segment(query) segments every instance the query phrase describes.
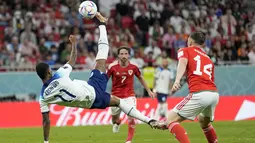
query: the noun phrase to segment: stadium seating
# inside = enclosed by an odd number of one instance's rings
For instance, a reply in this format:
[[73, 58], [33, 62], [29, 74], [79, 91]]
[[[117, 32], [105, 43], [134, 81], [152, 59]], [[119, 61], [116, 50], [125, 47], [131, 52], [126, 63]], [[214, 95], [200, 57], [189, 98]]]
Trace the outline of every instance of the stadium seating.
[[[115, 7], [110, 7], [109, 15], [112, 22], [109, 22], [108, 27], [109, 39], [111, 47], [110, 55], [116, 58], [116, 49], [121, 45], [128, 45], [135, 51], [140, 52], [141, 59], [146, 59], [143, 52], [146, 47], [151, 46], [151, 41], [156, 40], [161, 52], [165, 51], [168, 57], [174, 61], [176, 58], [175, 54], [178, 49], [186, 46], [187, 35], [191, 32], [197, 30], [203, 31], [207, 36], [206, 48], [208, 53], [215, 62], [220, 65], [241, 63], [248, 64], [254, 64], [254, 56], [253, 52], [255, 37], [254, 12], [249, 7], [249, 3], [244, 3], [243, 1], [227, 0], [223, 2], [217, 1], [213, 2], [209, 1], [179, 1], [149, 0], [147, 4], [143, 1], [133, 0], [121, 3], [117, 3]], [[75, 34], [80, 38], [78, 48], [81, 53], [78, 58], [83, 56], [82, 60], [89, 62], [79, 62], [84, 65], [83, 69], [91, 67], [86, 65], [95, 60], [96, 47], [89, 43], [97, 42], [98, 36], [98, 30], [95, 30], [96, 25], [92, 20], [84, 19], [80, 16], [75, 8], [78, 3], [69, 3], [65, 0], [58, 4], [53, 1], [38, 1], [39, 7], [33, 7], [37, 1], [33, 0], [29, 2], [22, 2], [14, 3], [14, 1], [4, 1], [0, 3], [1, 10], [0, 13], [0, 52], [0, 63], [1, 71], [5, 71], [14, 70], [9, 67], [23, 67], [28, 65], [32, 65], [39, 61], [44, 61], [49, 63], [53, 66], [66, 62], [67, 41], [62, 40], [71, 33]], [[20, 50], [26, 40], [34, 47], [33, 51], [27, 53], [22, 50]], [[18, 41], [17, 46], [13, 46], [13, 40], [17, 35]], [[50, 48], [54, 46], [58, 47], [55, 51]], [[159, 22], [161, 24], [156, 26], [155, 22]], [[149, 63], [146, 63], [140, 67], [146, 66]], [[226, 21], [229, 17], [232, 21]], [[38, 52], [35, 57], [34, 52]], [[154, 57], [155, 61], [159, 57]], [[101, 4], [97, 3], [99, 8]]]

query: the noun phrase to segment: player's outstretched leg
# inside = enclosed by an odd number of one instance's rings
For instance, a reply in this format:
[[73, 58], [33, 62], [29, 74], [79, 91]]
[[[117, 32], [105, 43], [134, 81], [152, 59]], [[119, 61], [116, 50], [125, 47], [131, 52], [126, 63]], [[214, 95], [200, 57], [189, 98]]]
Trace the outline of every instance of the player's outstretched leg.
[[96, 62], [95, 69], [99, 69], [98, 70], [105, 73], [106, 71], [106, 60], [108, 57], [109, 47], [107, 33], [105, 24], [106, 24], [107, 19], [104, 17], [99, 13], [98, 12], [96, 16], [97, 18], [100, 22], [99, 28], [100, 34], [98, 44], [98, 52], [96, 56]]
[[170, 111], [168, 116], [167, 125], [168, 125], [167, 127], [168, 129], [175, 137], [180, 143], [190, 143], [187, 132], [186, 131], [179, 123], [185, 120], [184, 118], [183, 118], [173, 111]]
[[200, 126], [202, 129], [206, 138], [207, 138], [208, 143], [218, 143], [218, 140], [215, 129], [214, 128], [211, 124], [210, 117], [206, 117], [199, 115], [198, 118], [200, 125]]
[[135, 131], [135, 127], [136, 123], [135, 124], [135, 119], [131, 117], [128, 117], [128, 136], [126, 140], [126, 143], [131, 143], [132, 140], [134, 136]]
[[148, 124], [153, 128], [159, 129], [163, 129], [165, 126], [165, 124], [161, 122], [159, 122], [146, 116], [145, 116], [139, 111], [134, 107], [129, 105], [129, 104], [122, 99], [120, 99], [114, 96], [111, 96], [110, 102], [109, 106], [113, 106], [118, 107], [125, 113], [129, 116], [135, 118]]

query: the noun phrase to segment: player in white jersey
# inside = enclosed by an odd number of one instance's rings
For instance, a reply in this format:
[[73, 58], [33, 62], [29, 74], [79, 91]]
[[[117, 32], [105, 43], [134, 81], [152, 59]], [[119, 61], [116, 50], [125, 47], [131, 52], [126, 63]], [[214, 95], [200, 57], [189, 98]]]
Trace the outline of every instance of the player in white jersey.
[[105, 25], [106, 19], [98, 12], [96, 16], [100, 23], [99, 28], [100, 33], [98, 45], [98, 52], [96, 58], [96, 62], [95, 69], [91, 71], [91, 75], [88, 81], [76, 80], [71, 80], [69, 76], [75, 63], [77, 55], [76, 42], [76, 37], [72, 35], [68, 38], [72, 44], [72, 49], [70, 59], [64, 66], [60, 68], [53, 74], [48, 64], [44, 63], [39, 63], [36, 67], [36, 71], [39, 77], [42, 79], [43, 85], [39, 102], [42, 114], [43, 122], [44, 142], [49, 143], [49, 136], [50, 126], [49, 111], [48, 104], [55, 104], [67, 106], [84, 108], [93, 109], [104, 109], [110, 106], [114, 106], [118, 107], [129, 116], [136, 118], [144, 122], [149, 124], [153, 128], [162, 128], [163, 124], [155, 120], [145, 116], [132, 106], [123, 100], [118, 98], [113, 95], [112, 96], [106, 92], [106, 87], [108, 79], [106, 72], [106, 59], [107, 59], [109, 50], [107, 34]]
[[174, 77], [173, 72], [171, 72], [168, 68], [168, 60], [166, 59], [162, 59], [162, 66], [158, 68], [157, 68], [155, 76], [154, 92], [157, 94], [158, 105], [155, 115], [156, 113], [156, 119], [158, 119], [160, 117], [167, 117], [167, 113], [168, 109], [167, 99], [168, 95], [170, 96], [172, 92], [171, 91], [172, 81]]

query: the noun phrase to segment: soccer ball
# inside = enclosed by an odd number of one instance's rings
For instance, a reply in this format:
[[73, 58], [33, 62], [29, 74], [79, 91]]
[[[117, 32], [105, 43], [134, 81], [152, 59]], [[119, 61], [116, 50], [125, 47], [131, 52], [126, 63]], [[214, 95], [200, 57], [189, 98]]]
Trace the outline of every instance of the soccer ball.
[[97, 7], [95, 3], [91, 1], [85, 1], [81, 3], [78, 10], [81, 15], [86, 18], [90, 18], [90, 19], [94, 17], [96, 15], [97, 11]]

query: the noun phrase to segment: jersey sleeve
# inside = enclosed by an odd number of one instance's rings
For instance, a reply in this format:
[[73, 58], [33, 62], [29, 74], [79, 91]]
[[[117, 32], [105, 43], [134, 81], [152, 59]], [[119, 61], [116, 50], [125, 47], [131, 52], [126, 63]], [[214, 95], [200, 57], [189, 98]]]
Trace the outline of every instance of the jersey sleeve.
[[188, 59], [188, 54], [187, 49], [182, 48], [178, 50], [178, 60], [182, 58], [184, 58]]
[[65, 64], [65, 65], [61, 67], [57, 70], [55, 74], [57, 74], [61, 77], [69, 76], [72, 70], [72, 66], [69, 64]]
[[41, 113], [45, 113], [49, 112], [49, 108], [47, 103], [44, 101], [42, 100], [44, 99], [40, 99], [39, 101]]
[[139, 70], [138, 66], [135, 66], [134, 73], [136, 77], [140, 77], [141, 75], [140, 68]]

